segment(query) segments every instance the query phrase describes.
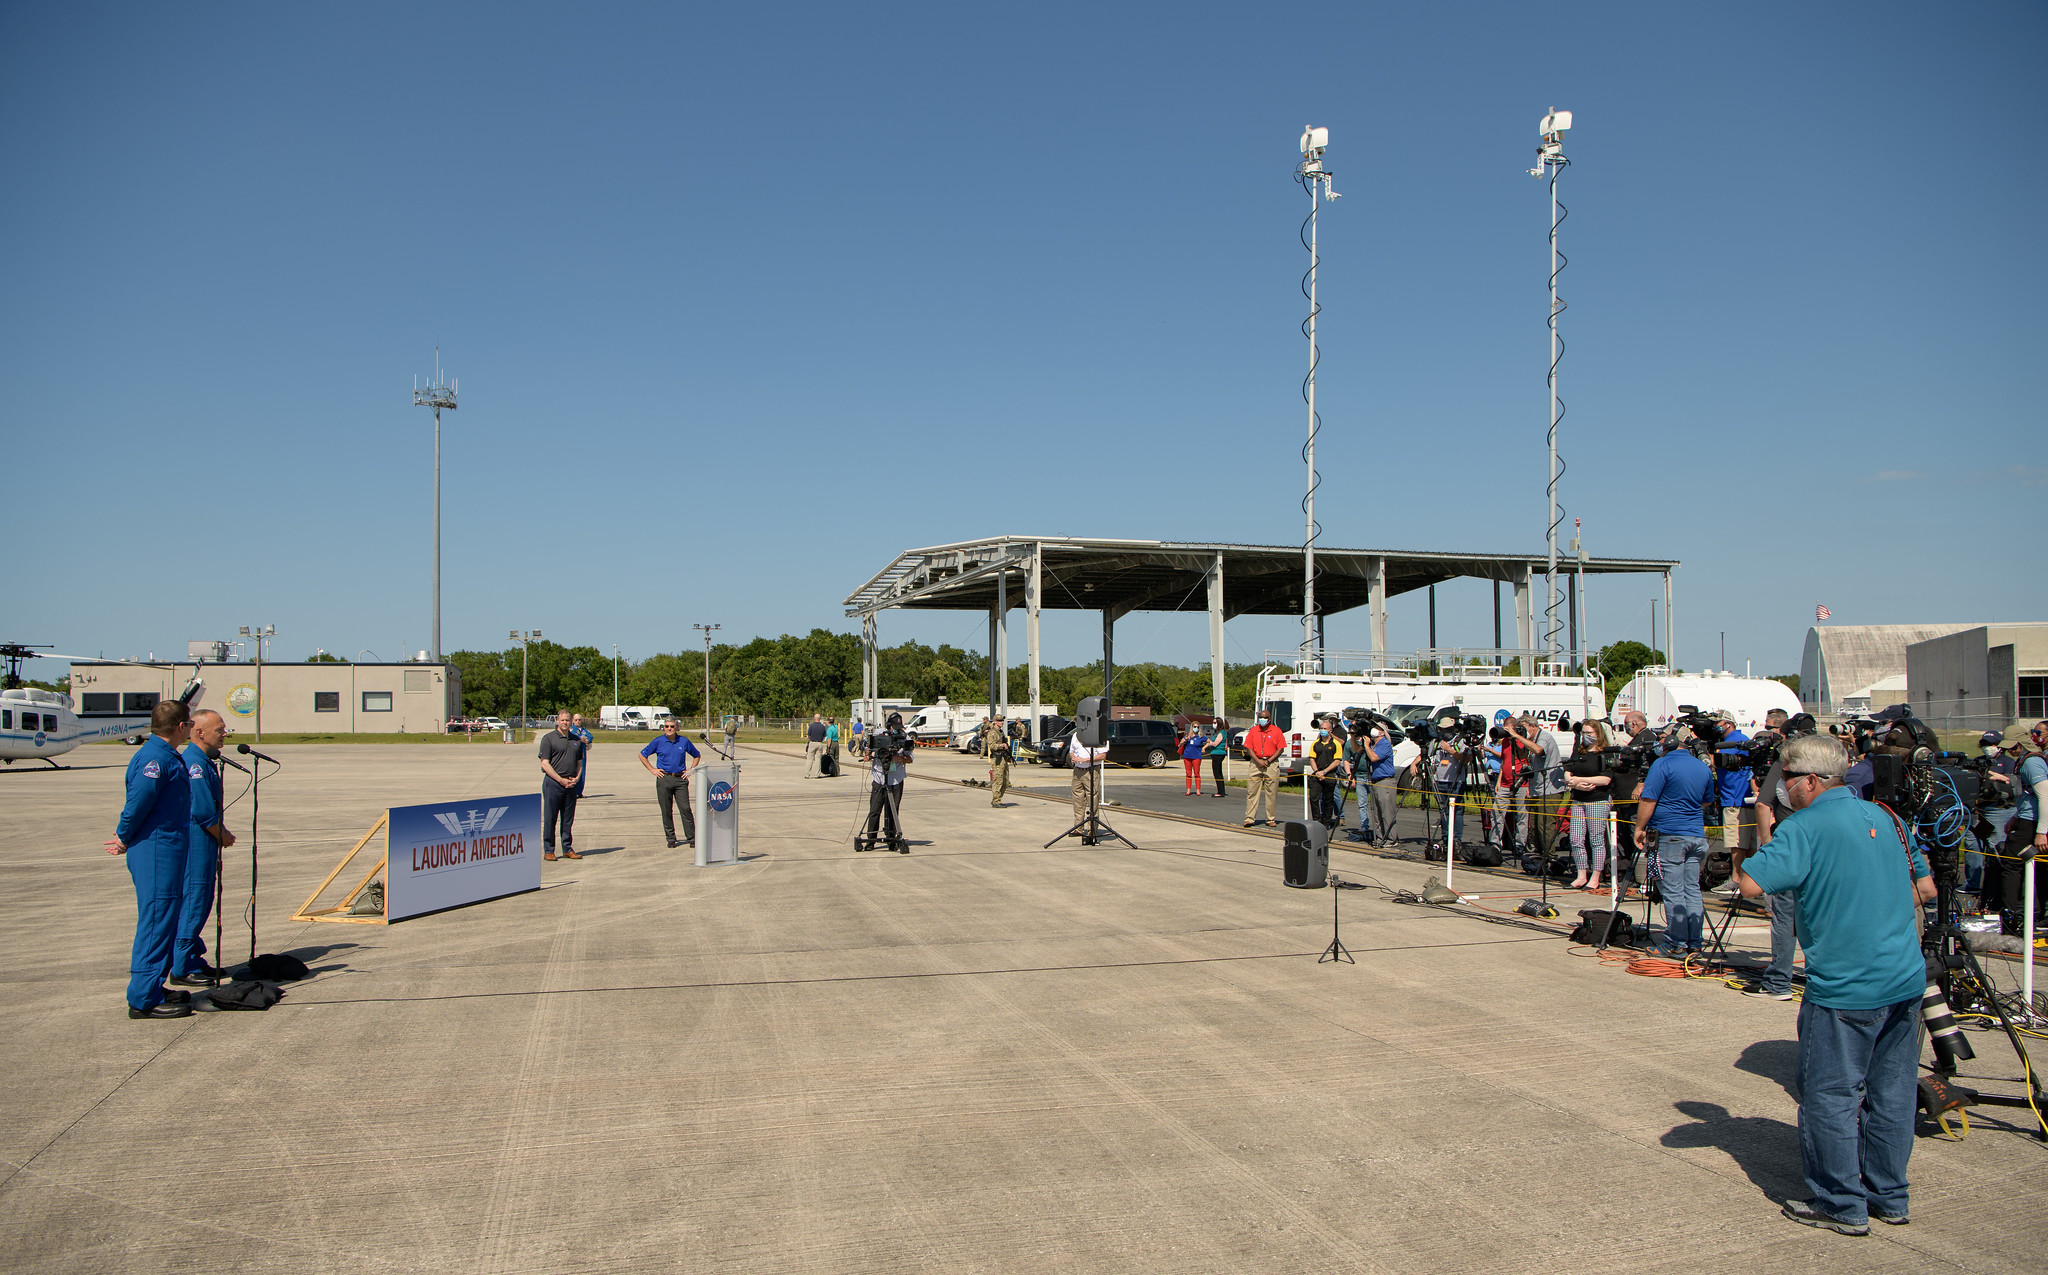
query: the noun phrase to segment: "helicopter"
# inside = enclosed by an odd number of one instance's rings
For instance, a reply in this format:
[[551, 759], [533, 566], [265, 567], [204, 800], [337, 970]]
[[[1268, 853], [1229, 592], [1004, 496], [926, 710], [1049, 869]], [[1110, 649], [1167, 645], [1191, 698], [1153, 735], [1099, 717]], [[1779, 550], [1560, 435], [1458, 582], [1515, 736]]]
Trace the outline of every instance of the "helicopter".
[[[60, 655], [47, 648], [7, 642], [0, 645], [0, 660], [5, 660], [5, 671], [0, 676], [0, 764], [10, 765], [17, 760], [43, 760], [56, 769], [66, 769], [54, 759], [88, 742], [124, 738], [136, 743], [150, 731], [148, 714], [80, 720], [71, 696], [25, 685], [19, 673], [24, 660], [39, 658], [89, 660], [97, 657]], [[196, 673], [178, 697], [189, 706], [197, 705], [205, 687]], [[139, 661], [100, 661], [155, 667], [165, 666]]]

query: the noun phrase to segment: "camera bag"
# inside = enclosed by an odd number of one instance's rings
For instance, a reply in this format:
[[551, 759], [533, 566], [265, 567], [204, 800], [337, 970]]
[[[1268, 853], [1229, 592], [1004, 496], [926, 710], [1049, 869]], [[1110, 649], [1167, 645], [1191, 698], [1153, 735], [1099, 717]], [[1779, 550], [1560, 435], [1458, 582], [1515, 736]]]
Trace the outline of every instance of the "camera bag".
[[280, 1000], [283, 994], [280, 990], [265, 983], [252, 980], [242, 980], [215, 987], [206, 996], [216, 1008], [223, 1010], [266, 1010]]
[[1581, 919], [1569, 936], [1572, 943], [1596, 945], [1601, 942], [1604, 930], [1608, 946], [1634, 947], [1633, 919], [1627, 912], [1612, 910], [1581, 910], [1578, 914]]

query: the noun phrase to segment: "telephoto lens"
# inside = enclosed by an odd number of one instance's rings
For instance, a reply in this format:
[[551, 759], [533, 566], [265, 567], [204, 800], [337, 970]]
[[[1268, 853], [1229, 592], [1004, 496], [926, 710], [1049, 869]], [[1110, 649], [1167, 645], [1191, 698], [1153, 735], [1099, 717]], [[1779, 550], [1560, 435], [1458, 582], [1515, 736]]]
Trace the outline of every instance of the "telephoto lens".
[[1928, 966], [1928, 982], [1922, 1001], [1922, 1014], [1938, 1064], [1937, 1070], [1953, 1074], [1959, 1062], [1974, 1059], [1974, 1051], [1956, 1023], [1936, 977], [1938, 967], [1931, 959]]

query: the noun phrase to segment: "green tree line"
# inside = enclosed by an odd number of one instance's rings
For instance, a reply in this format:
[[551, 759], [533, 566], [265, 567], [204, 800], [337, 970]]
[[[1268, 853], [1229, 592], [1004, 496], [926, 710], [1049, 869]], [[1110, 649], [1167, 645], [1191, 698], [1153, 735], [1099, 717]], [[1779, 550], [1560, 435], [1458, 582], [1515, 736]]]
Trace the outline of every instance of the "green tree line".
[[[779, 718], [804, 716], [814, 712], [843, 715], [860, 691], [860, 647], [857, 635], [813, 629], [810, 633], [713, 646], [709, 652], [712, 714], [734, 713]], [[684, 718], [704, 716], [705, 655], [701, 650], [659, 654], [637, 661], [614, 658], [592, 646], [569, 646], [538, 639], [524, 649], [527, 714], [548, 714], [565, 709], [594, 718], [601, 706], [612, 703], [615, 670], [619, 703], [664, 705]], [[908, 642], [879, 650], [880, 695], [926, 705], [941, 697], [966, 704], [987, 698], [989, 663], [984, 652]], [[1159, 715], [1209, 709], [1209, 667], [1188, 668], [1141, 662], [1116, 669], [1114, 703], [1144, 706]], [[461, 670], [465, 714], [510, 717], [520, 713], [522, 648], [516, 643], [501, 651], [456, 651], [446, 657]], [[1041, 700], [1071, 714], [1082, 696], [1102, 694], [1102, 664], [1041, 668]], [[1226, 703], [1233, 714], [1249, 713], [1259, 665], [1226, 665]], [[1009, 699], [1014, 706], [1028, 700], [1028, 671], [1020, 665], [1009, 670]]]

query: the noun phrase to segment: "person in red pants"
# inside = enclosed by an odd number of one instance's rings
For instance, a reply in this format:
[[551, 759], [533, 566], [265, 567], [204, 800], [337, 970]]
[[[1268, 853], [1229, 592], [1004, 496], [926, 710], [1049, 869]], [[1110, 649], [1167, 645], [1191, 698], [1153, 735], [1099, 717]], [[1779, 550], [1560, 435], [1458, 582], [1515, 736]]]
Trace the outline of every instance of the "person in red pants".
[[1190, 721], [1181, 739], [1180, 752], [1184, 764], [1185, 796], [1200, 796], [1202, 791], [1201, 767], [1203, 752], [1209, 740], [1199, 724]]

